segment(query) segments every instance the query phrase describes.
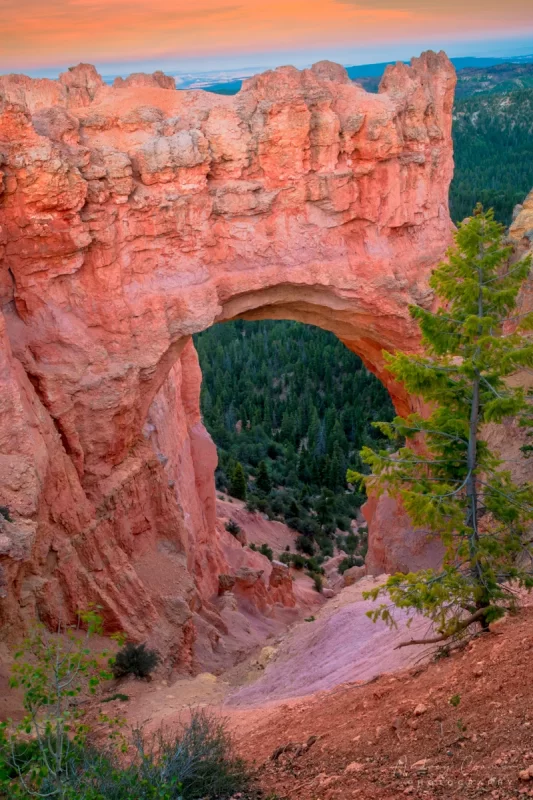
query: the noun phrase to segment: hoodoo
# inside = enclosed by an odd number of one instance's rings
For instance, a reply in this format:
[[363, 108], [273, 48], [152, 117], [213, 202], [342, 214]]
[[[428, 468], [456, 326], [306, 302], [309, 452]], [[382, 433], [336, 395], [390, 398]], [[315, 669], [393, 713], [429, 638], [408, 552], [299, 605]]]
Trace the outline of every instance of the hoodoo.
[[[215, 647], [221, 623], [211, 606], [227, 564], [216, 534], [214, 482], [215, 448], [203, 426], [199, 409], [200, 370], [190, 336], [220, 320], [274, 318], [301, 320], [331, 330], [381, 378], [401, 411], [412, 405], [383, 369], [382, 349], [418, 349], [417, 328], [408, 315], [409, 303], [430, 304], [427, 278], [451, 240], [448, 193], [452, 172], [451, 116], [456, 73], [445, 55], [428, 52], [410, 63], [387, 68], [378, 94], [372, 95], [350, 82], [343, 68], [325, 61], [301, 72], [289, 66], [251, 78], [234, 98], [197, 91], [176, 91], [165, 75], [135, 76], [107, 87], [92, 66], [78, 65], [53, 82], [16, 75], [0, 77], [0, 503], [4, 508], [0, 530], [0, 624], [7, 635], [35, 616], [50, 624], [92, 602], [101, 606], [107, 630], [122, 629], [138, 640], [157, 632], [159, 646], [171, 657], [187, 658], [199, 627]], [[425, 552], [421, 537], [396, 542], [388, 556], [371, 542], [369, 556], [375, 567], [418, 564]]]

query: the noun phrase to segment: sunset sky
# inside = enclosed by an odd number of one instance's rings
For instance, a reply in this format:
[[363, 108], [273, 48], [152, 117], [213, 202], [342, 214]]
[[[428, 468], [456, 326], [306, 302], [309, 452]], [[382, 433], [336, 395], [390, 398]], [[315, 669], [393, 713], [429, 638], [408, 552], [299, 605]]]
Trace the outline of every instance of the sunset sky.
[[80, 61], [89, 61], [109, 71], [119, 72], [160, 67], [167, 70], [208, 69], [289, 63], [302, 64], [324, 57], [333, 58], [347, 65], [407, 57], [427, 47], [444, 47], [452, 55], [505, 55], [533, 52], [533, 0], [186, 0], [15, 0], [0, 0], [0, 71], [49, 72]]

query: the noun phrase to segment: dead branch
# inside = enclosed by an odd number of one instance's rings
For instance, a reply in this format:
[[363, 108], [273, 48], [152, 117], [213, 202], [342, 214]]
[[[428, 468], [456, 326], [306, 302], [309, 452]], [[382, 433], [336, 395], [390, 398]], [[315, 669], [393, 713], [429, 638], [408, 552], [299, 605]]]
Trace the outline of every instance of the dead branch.
[[455, 636], [455, 635], [483, 617], [489, 609], [488, 607], [486, 608], [479, 609], [468, 617], [457, 624], [452, 632], [444, 634], [431, 638], [416, 640], [418, 639], [413, 639], [399, 643], [394, 649], [400, 649], [406, 646], [417, 645], [423, 645], [439, 643]]

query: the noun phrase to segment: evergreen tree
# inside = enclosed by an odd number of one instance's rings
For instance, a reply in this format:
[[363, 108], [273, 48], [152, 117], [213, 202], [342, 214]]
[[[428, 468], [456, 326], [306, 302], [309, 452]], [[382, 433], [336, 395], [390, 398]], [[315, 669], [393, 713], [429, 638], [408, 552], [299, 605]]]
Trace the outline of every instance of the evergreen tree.
[[[438, 635], [430, 641], [440, 641], [459, 634], [478, 621], [483, 628], [512, 608], [516, 597], [509, 584], [531, 589], [533, 576], [529, 568], [520, 566], [530, 546], [525, 534], [527, 522], [533, 519], [533, 488], [530, 483], [516, 484], [483, 437], [483, 425], [527, 415], [530, 406], [524, 388], [511, 386], [508, 378], [523, 367], [533, 367], [533, 342], [520, 331], [533, 329], [533, 314], [520, 315], [515, 312], [518, 293], [530, 270], [530, 258], [512, 264], [510, 247], [503, 245], [504, 228], [494, 221], [493, 211], [484, 213], [479, 205], [471, 218], [460, 225], [447, 260], [433, 274], [430, 284], [444, 304], [434, 313], [414, 306], [410, 313], [419, 322], [427, 356], [414, 356], [401, 353], [387, 356], [389, 370], [411, 395], [420, 396], [431, 410], [425, 415], [412, 414], [378, 426], [393, 440], [400, 433], [408, 442], [393, 458], [389, 450], [376, 451], [363, 447], [362, 459], [373, 469], [369, 478], [348, 471], [348, 480], [361, 479], [376, 492], [385, 490], [400, 498], [414, 526], [438, 533], [446, 549], [442, 569], [392, 576], [383, 587], [370, 593], [374, 598], [387, 591], [394, 605], [431, 618]], [[383, 604], [371, 615], [392, 622], [389, 606]]]
[[247, 490], [247, 483], [244, 469], [241, 463], [237, 462], [235, 465], [231, 475], [231, 481], [229, 490], [229, 494], [238, 499], [242, 500], [246, 500]]
[[272, 482], [268, 470], [267, 466], [265, 461], [261, 461], [258, 466], [258, 470], [256, 480], [256, 486], [258, 490], [268, 495], [272, 488]]

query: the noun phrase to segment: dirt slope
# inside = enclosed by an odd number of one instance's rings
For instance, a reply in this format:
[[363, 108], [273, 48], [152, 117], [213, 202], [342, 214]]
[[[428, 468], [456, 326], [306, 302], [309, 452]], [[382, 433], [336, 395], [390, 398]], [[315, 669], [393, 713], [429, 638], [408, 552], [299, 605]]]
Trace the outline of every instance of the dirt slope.
[[[404, 796], [429, 800], [444, 798], [462, 799], [484, 797], [493, 800], [533, 796], [533, 778], [527, 780], [529, 765], [533, 777], [533, 609], [527, 608], [518, 617], [499, 624], [495, 632], [473, 641], [465, 649], [434, 662], [392, 675], [386, 675], [364, 686], [344, 685], [332, 691], [254, 711], [233, 711], [231, 718], [241, 754], [259, 765], [260, 782], [265, 791], [290, 800], [394, 800]], [[273, 752], [292, 743], [289, 751], [272, 760]], [[311, 737], [318, 738], [309, 748], [297, 748]]]
[[374, 623], [365, 615], [374, 603], [362, 599], [362, 593], [385, 581], [386, 575], [375, 578], [366, 578], [342, 590], [339, 595], [313, 614], [310, 621], [303, 621], [294, 626], [282, 640], [273, 659], [259, 680], [242, 688], [227, 700], [230, 707], [258, 706], [289, 698], [302, 696], [329, 689], [348, 681], [363, 681], [385, 672], [393, 672], [411, 665], [421, 657], [421, 653], [411, 647], [395, 651], [395, 645], [413, 635], [424, 636], [428, 628], [427, 621], [414, 622], [409, 632], [405, 626], [405, 619], [401, 613], [397, 614], [398, 628], [392, 631], [383, 623]]

